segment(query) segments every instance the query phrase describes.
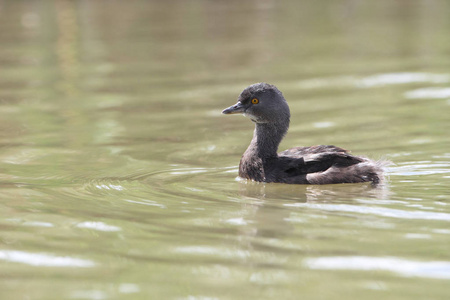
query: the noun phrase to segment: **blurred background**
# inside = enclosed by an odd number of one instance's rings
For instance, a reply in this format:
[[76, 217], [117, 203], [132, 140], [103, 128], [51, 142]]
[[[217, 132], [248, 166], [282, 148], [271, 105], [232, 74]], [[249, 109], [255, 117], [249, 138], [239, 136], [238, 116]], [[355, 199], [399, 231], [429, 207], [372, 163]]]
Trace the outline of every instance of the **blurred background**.
[[[240, 1], [198, 0], [138, 1], [0, 0], [0, 245], [0, 295], [2, 299], [299, 299], [359, 298], [370, 299], [447, 299], [450, 275], [450, 201], [450, 2], [442, 0], [392, 1]], [[251, 183], [236, 179], [238, 163], [252, 136], [253, 125], [247, 118], [221, 115], [221, 110], [235, 103], [240, 92], [255, 81], [276, 84], [291, 105], [291, 127], [279, 150], [301, 145], [334, 144], [372, 158], [392, 160], [387, 185], [376, 189], [364, 185], [302, 186]]]

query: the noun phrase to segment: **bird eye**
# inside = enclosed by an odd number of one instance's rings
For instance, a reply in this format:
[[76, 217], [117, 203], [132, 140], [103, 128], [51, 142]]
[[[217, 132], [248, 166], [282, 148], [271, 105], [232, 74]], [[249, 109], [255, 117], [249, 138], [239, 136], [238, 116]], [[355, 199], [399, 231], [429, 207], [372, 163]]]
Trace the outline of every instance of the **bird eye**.
[[251, 101], [252, 104], [258, 104], [259, 102], [260, 101], [256, 98], [253, 98]]

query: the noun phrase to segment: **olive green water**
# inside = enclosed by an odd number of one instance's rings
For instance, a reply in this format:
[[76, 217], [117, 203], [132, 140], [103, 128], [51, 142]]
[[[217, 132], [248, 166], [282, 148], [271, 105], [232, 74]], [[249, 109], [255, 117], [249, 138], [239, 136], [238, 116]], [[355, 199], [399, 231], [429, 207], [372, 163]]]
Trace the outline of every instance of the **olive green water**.
[[[169, 299], [186, 300], [261, 299], [448, 299], [450, 292], [450, 37], [450, 5], [449, 1], [249, 1], [10, 1], [0, 1], [0, 299]], [[237, 164], [252, 135], [252, 123], [244, 117], [220, 115], [222, 109], [234, 103], [245, 86], [262, 80], [276, 85], [282, 90], [291, 107], [291, 128], [280, 150], [299, 145], [334, 144], [377, 159], [384, 158], [392, 161], [386, 186], [374, 189], [364, 185], [305, 186], [254, 183], [237, 180]]]

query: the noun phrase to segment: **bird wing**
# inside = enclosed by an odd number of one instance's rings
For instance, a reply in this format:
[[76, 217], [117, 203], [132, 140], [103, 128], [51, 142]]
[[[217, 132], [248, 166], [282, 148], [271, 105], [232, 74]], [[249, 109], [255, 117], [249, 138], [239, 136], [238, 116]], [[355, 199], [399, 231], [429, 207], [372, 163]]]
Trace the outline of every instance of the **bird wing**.
[[321, 172], [325, 171], [334, 166], [337, 167], [345, 167], [357, 164], [363, 161], [362, 158], [351, 155], [346, 152], [324, 152], [318, 153], [307, 154], [301, 157], [283, 156], [279, 156], [279, 158], [283, 163], [281, 164], [282, 168], [281, 172], [286, 176], [291, 177], [313, 173]]
[[333, 152], [340, 152], [347, 153], [348, 151], [342, 148], [332, 145], [315, 145], [317, 146], [303, 147], [297, 147], [289, 149], [286, 150], [279, 153], [280, 156], [293, 156], [297, 157], [304, 156], [311, 154], [315, 154]]

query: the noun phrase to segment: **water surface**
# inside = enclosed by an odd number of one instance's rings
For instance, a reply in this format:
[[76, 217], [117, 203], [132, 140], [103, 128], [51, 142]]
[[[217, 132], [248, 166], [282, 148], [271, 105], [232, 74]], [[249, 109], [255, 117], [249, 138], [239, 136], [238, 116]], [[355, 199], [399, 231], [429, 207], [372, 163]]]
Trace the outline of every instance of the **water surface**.
[[[310, 1], [306, 2], [238, 1], [0, 1], [0, 295], [2, 299], [350, 299], [447, 299], [450, 289], [450, 91], [450, 17], [450, 4], [445, 1]], [[279, 150], [301, 145], [334, 144], [375, 159], [390, 159], [387, 185], [374, 189], [367, 185], [310, 186], [256, 183], [237, 180], [238, 162], [252, 136], [252, 123], [243, 117], [221, 115], [221, 110], [235, 102], [243, 87], [262, 80], [276, 85], [282, 90], [291, 107], [291, 127]]]

